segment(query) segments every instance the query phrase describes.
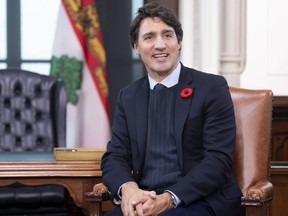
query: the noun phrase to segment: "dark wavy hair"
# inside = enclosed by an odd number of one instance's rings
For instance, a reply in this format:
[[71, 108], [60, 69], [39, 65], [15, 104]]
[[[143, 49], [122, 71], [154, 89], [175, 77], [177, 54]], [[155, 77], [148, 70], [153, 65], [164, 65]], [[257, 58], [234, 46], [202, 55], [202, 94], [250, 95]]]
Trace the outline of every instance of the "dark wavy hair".
[[152, 2], [147, 4], [138, 9], [137, 15], [132, 21], [130, 27], [130, 35], [129, 33], [131, 45], [134, 49], [134, 45], [138, 42], [139, 28], [140, 24], [142, 20], [148, 17], [155, 18], [153, 17], [157, 17], [159, 18], [169, 26], [173, 27], [175, 31], [177, 38], [179, 44], [182, 41], [183, 37], [183, 32], [182, 27], [175, 13], [170, 9], [156, 2]]

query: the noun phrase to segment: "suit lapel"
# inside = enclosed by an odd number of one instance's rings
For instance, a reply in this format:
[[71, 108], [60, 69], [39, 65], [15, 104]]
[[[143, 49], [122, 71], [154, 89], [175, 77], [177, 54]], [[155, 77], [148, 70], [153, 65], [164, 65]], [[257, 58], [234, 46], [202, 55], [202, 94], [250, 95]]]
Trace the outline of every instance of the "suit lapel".
[[175, 114], [174, 121], [174, 130], [177, 149], [178, 160], [181, 170], [183, 167], [183, 154], [182, 137], [184, 126], [185, 123], [190, 109], [190, 107], [192, 96], [185, 98], [181, 97], [181, 93], [185, 88], [189, 88], [193, 90], [194, 88], [192, 84], [192, 77], [191, 73], [187, 72], [187, 68], [186, 70], [182, 65], [177, 89], [176, 98]]
[[148, 115], [148, 110], [149, 90], [149, 86], [148, 79], [145, 79], [145, 80], [139, 90], [136, 94], [136, 129], [139, 153], [139, 159], [140, 164], [138, 165], [142, 166], [144, 159], [146, 150], [147, 136]]

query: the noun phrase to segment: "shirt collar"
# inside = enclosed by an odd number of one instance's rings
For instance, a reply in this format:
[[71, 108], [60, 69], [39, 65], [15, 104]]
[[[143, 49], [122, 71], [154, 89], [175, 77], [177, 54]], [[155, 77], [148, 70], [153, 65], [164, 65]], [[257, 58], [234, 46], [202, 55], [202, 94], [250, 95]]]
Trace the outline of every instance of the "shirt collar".
[[[178, 84], [179, 79], [180, 75], [181, 67], [180, 61], [174, 71], [170, 74], [164, 79], [160, 82], [160, 83], [164, 85], [168, 88], [169, 88], [177, 84]], [[158, 82], [153, 79], [149, 76], [149, 74], [148, 73], [148, 77], [150, 88], [151, 89], [155, 88], [154, 87]]]

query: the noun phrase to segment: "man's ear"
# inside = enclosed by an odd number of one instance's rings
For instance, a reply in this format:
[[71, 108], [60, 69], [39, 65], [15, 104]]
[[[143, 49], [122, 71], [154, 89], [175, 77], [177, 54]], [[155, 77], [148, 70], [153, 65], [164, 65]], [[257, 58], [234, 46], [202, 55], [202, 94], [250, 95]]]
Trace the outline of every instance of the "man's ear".
[[134, 49], [137, 54], [139, 55], [139, 48], [137, 43], [134, 44]]
[[179, 50], [178, 48], [179, 56], [180, 56], [182, 48], [182, 43], [181, 42], [177, 43], [179, 44]]

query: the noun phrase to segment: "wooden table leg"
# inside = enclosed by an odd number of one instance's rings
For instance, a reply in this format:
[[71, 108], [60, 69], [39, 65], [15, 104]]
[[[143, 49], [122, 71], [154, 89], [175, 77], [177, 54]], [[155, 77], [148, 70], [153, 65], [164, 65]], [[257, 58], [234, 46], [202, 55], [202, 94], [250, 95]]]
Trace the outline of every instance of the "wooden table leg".
[[89, 207], [89, 216], [102, 216], [102, 211], [101, 213], [102, 206], [101, 202], [90, 202]]
[[65, 205], [67, 209], [67, 215], [72, 216], [84, 216], [85, 214], [83, 212], [82, 208], [81, 208], [76, 205], [75, 204], [73, 198], [72, 198], [67, 190], [65, 190], [66, 194], [65, 192]]

